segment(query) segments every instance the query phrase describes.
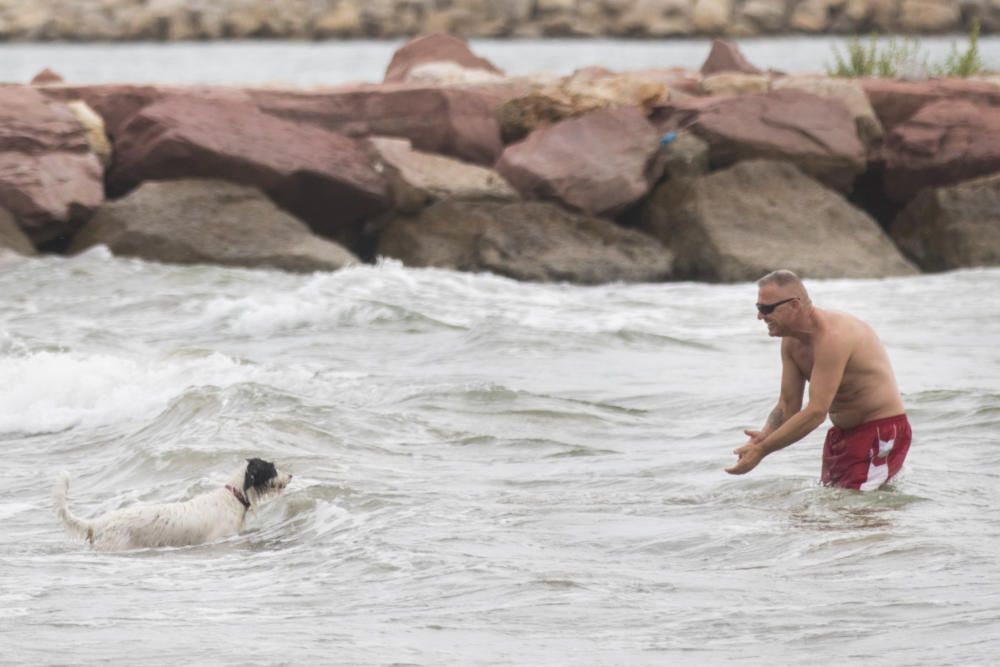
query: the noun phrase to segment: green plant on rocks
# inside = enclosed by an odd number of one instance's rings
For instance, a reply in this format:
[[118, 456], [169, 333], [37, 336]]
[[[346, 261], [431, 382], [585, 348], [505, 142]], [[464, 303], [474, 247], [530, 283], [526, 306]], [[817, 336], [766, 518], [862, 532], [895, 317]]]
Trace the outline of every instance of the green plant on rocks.
[[978, 45], [980, 30], [980, 23], [978, 19], [974, 19], [972, 23], [967, 46], [964, 52], [960, 52], [956, 46], [952, 44], [951, 52], [943, 64], [931, 70], [938, 76], [969, 77], [983, 72], [983, 63], [980, 56]]
[[880, 47], [877, 35], [873, 34], [865, 45], [857, 35], [848, 41], [845, 55], [833, 44], [835, 64], [826, 68], [828, 75], [839, 77], [895, 77], [920, 71], [943, 77], [967, 77], [983, 72], [983, 66], [978, 47], [980, 24], [978, 19], [973, 19], [966, 49], [960, 52], [953, 43], [951, 53], [942, 64], [928, 64], [926, 56], [920, 54], [919, 41], [910, 37], [890, 37], [886, 43]]

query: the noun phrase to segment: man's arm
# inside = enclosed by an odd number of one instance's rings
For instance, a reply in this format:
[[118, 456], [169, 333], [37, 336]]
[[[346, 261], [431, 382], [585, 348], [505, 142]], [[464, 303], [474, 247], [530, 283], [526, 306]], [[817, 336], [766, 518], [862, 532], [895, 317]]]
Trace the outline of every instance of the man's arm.
[[[842, 379], [849, 356], [850, 343], [828, 335], [814, 343], [814, 365], [809, 385], [809, 400], [805, 408], [801, 408], [801, 397], [795, 411], [787, 417], [780, 426], [763, 436], [733, 451], [739, 458], [736, 464], [726, 471], [732, 474], [744, 474], [756, 467], [763, 458], [798, 441], [823, 423], [826, 418]], [[786, 360], [783, 348], [783, 364], [787, 365], [791, 360]], [[781, 402], [775, 411], [783, 406]]]
[[805, 383], [805, 379], [794, 362], [789, 351], [790, 341], [783, 340], [781, 346], [781, 352], [782, 372], [779, 398], [778, 402], [769, 414], [764, 424], [759, 431], [744, 430], [744, 433], [750, 437], [750, 443], [761, 442], [780, 427], [788, 417], [801, 409]]

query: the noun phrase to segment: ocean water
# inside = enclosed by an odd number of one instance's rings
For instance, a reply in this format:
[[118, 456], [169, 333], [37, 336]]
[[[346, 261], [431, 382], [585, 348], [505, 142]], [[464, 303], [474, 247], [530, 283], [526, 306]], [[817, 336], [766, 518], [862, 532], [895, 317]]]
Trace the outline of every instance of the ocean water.
[[[82, 43], [0, 44], [0, 82], [26, 83], [46, 66], [56, 70], [70, 83], [84, 84], [131, 82], [148, 83], [323, 86], [355, 82], [381, 82], [394, 51], [403, 43], [400, 39], [314, 42], [257, 41], [150, 43]], [[470, 40], [471, 49], [512, 76], [548, 72], [563, 75], [582, 67], [597, 65], [616, 71], [669, 67], [699, 69], [710, 51], [711, 40], [701, 38], [661, 40], [561, 39], [547, 40]], [[760, 68], [792, 72], [823, 72], [835, 63], [835, 48], [846, 55], [847, 37], [816, 36], [734, 39], [750, 61]], [[942, 63], [954, 49], [964, 50], [968, 43], [965, 35], [919, 37], [919, 53], [933, 63]], [[1000, 72], [1000, 36], [983, 36], [978, 45], [985, 69]]]
[[[874, 325], [891, 354], [915, 433], [907, 468], [890, 489], [863, 494], [818, 486], [821, 431], [770, 457], [744, 478], [724, 474], [745, 428], [760, 426], [778, 389], [778, 347], [754, 316], [754, 285], [663, 284], [586, 286], [520, 283], [493, 276], [405, 268], [393, 262], [309, 275], [198, 266], [169, 266], [118, 258], [99, 248], [78, 257], [7, 260], [0, 267], [0, 440], [5, 480], [0, 487], [0, 663], [6, 666], [175, 665], [781, 665], [996, 666], [1000, 651], [1000, 351], [1000, 270], [976, 270], [898, 279], [809, 282], [816, 303], [853, 312]], [[97, 553], [64, 531], [52, 508], [51, 489], [60, 469], [71, 473], [70, 506], [83, 517], [132, 504], [179, 500], [222, 484], [244, 457], [264, 456], [296, 475], [288, 491], [250, 516], [245, 534], [222, 542], [187, 548]]]

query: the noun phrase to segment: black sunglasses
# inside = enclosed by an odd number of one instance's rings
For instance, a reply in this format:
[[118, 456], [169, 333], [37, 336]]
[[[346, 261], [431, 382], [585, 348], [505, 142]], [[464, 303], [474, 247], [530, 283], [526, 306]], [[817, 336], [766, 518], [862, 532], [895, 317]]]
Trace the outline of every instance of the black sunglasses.
[[765, 315], [769, 315], [779, 306], [794, 300], [799, 297], [792, 297], [770, 304], [757, 303], [756, 307], [759, 313]]

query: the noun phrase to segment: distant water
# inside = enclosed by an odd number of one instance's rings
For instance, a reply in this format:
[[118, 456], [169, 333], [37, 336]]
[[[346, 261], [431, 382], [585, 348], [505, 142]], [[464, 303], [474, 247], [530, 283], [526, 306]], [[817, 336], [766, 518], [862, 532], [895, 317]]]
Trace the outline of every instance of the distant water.
[[[818, 303], [855, 312], [875, 325], [891, 353], [916, 434], [906, 472], [892, 489], [865, 495], [817, 486], [821, 432], [774, 456], [746, 478], [725, 475], [744, 428], [759, 425], [776, 400], [779, 349], [754, 316], [752, 284], [548, 285], [386, 264], [304, 276], [214, 267], [177, 267], [113, 258], [100, 248], [77, 258], [42, 258], [0, 265], [0, 449], [5, 453], [0, 498], [0, 661], [4, 666], [193, 665], [476, 665], [842, 665], [930, 667], [996, 665], [1000, 648], [1000, 309], [1000, 269], [875, 281], [847, 280], [810, 283]], [[51, 509], [51, 487], [59, 469], [72, 472], [71, 507], [86, 516], [135, 503], [177, 500], [221, 484], [244, 456], [271, 458], [296, 475], [288, 493], [251, 517], [245, 536], [193, 548], [98, 554], [64, 532]]]
[[[82, 84], [124, 82], [195, 84], [288, 84], [304, 86], [331, 85], [357, 81], [380, 82], [393, 53], [403, 41], [351, 41], [303, 42], [248, 41], [244, 42], [186, 43], [0, 44], [0, 82], [25, 83], [46, 66], [60, 73], [68, 82]], [[471, 48], [513, 76], [546, 71], [565, 75], [580, 67], [599, 65], [617, 71], [662, 67], [699, 68], [709, 53], [710, 40], [700, 38], [672, 40], [471, 40]], [[748, 59], [759, 67], [792, 72], [821, 71], [834, 62], [833, 45], [844, 51], [847, 37], [801, 36], [736, 40]], [[920, 38], [921, 52], [935, 62], [943, 60], [954, 46], [965, 49], [966, 37], [958, 35]], [[987, 69], [1000, 70], [1000, 35], [980, 39], [980, 50]]]

